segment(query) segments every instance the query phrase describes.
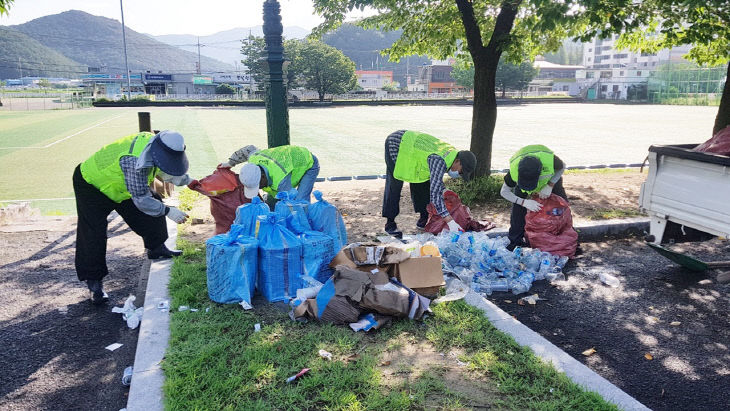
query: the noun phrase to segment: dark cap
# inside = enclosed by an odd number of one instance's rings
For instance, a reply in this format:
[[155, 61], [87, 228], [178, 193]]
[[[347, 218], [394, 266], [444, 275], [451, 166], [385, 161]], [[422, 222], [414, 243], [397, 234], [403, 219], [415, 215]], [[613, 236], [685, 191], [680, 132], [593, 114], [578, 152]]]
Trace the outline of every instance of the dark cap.
[[457, 158], [460, 162], [462, 167], [461, 176], [464, 181], [470, 181], [473, 177], [476, 167], [477, 160], [475, 155], [470, 151], [469, 150], [458, 151]]
[[179, 133], [173, 131], [165, 130], [156, 135], [150, 143], [150, 151], [154, 164], [165, 173], [174, 176], [180, 176], [185, 174], [188, 170], [189, 164], [185, 152], [185, 146], [183, 138]]
[[519, 161], [518, 168], [518, 179], [517, 184], [520, 189], [524, 191], [532, 191], [537, 187], [542, 168], [542, 163], [536, 156], [526, 156]]

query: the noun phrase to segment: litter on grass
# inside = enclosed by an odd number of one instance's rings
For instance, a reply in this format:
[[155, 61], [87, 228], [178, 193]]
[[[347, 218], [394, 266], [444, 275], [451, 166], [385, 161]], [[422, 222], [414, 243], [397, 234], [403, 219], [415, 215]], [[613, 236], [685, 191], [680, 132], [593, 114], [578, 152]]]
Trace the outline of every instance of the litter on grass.
[[322, 349], [321, 348], [318, 352], [319, 356], [326, 360], [332, 360], [332, 354], [329, 352]]

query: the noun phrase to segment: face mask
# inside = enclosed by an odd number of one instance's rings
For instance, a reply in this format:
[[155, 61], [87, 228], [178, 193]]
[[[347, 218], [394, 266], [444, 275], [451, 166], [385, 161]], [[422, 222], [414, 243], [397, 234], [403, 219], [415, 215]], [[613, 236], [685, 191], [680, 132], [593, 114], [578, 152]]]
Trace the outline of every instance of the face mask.
[[156, 175], [160, 177], [164, 182], [169, 182], [172, 180], [173, 176], [170, 175], [163, 172], [164, 171], [159, 170]]
[[451, 178], [460, 178], [461, 176], [459, 172], [457, 171], [450, 170], [449, 169], [448, 174]]

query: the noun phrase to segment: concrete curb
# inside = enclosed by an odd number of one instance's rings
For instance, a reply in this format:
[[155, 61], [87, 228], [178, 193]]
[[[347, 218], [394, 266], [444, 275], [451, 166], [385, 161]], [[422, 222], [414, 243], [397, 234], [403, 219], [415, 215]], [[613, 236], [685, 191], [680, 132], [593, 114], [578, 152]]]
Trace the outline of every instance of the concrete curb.
[[[579, 235], [579, 241], [584, 242], [593, 242], [601, 240], [608, 236], [621, 237], [626, 237], [632, 235], [641, 235], [649, 230], [649, 217], [602, 220], [574, 227]], [[498, 228], [487, 232], [489, 237], [506, 236], [508, 233], [508, 229]]]
[[[160, 302], [167, 301], [169, 306], [168, 282], [173, 261], [168, 259], [151, 262], [149, 266], [149, 274], [146, 291], [143, 316], [140, 328], [134, 364], [134, 370], [127, 405], [127, 411], [155, 411], [164, 409], [163, 386], [165, 377], [161, 365], [167, 348], [170, 333], [169, 326], [170, 319], [169, 308], [163, 311], [157, 308]], [[168, 220], [168, 231], [169, 237], [166, 243], [168, 248], [174, 249], [177, 237], [177, 225]]]
[[650, 410], [648, 408], [595, 372], [569, 355], [489, 301], [483, 298], [478, 294], [470, 290], [464, 299], [466, 303], [482, 310], [491, 323], [499, 330], [513, 337], [519, 345], [529, 347], [537, 357], [550, 364], [557, 370], [567, 375], [571, 380], [585, 389], [599, 394], [607, 401], [614, 404], [624, 410]]

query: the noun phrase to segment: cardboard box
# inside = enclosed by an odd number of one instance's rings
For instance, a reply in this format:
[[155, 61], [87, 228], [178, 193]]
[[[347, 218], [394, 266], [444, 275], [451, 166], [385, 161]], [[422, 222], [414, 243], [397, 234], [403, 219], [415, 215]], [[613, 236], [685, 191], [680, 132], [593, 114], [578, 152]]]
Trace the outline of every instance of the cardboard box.
[[445, 285], [440, 257], [425, 256], [423, 257], [412, 257], [394, 266], [393, 271], [396, 278], [402, 283], [416, 292], [420, 294], [428, 297], [436, 295], [441, 287]]
[[[339, 265], [344, 265], [350, 268], [365, 272], [369, 272], [375, 268], [380, 268], [387, 271], [391, 265], [402, 261], [408, 259], [409, 255], [404, 251], [396, 247], [373, 243], [365, 243], [361, 244], [353, 244], [342, 249], [340, 251], [329, 264], [332, 269]], [[373, 261], [376, 254], [379, 258], [377, 264], [359, 265], [355, 264], [355, 258], [359, 261]], [[373, 251], [377, 248], [381, 248], [381, 254]]]

